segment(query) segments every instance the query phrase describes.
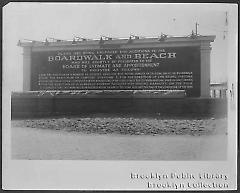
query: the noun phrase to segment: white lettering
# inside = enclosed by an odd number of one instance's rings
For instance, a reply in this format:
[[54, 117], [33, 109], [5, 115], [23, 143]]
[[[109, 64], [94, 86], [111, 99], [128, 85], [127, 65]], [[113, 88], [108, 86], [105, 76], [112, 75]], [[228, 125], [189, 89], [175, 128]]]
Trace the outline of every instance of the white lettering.
[[55, 56], [55, 61], [60, 61], [61, 59], [61, 57], [59, 56]]
[[60, 59], [63, 60], [67, 60], [69, 59], [65, 56], [64, 56]]
[[141, 54], [135, 54], [135, 59], [141, 59]]
[[176, 53], [168, 53], [168, 58], [176, 58]]
[[160, 58], [154, 53], [149, 57], [150, 59], [155, 58]]
[[48, 56], [48, 61], [50, 62], [54, 60], [54, 57], [52, 56]]
[[159, 57], [160, 55], [160, 58], [166, 58], [166, 53], [160, 53]]

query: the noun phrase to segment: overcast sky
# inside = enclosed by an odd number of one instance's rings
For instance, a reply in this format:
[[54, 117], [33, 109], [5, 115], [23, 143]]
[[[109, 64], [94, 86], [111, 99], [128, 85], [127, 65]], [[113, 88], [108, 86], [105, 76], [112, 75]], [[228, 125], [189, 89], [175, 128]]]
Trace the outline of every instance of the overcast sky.
[[[3, 65], [13, 76], [9, 77], [12, 90], [17, 91], [22, 89], [22, 48], [17, 46], [18, 40], [27, 39], [44, 41], [46, 37], [50, 37], [62, 39], [71, 39], [75, 36], [80, 36], [88, 38], [98, 38], [102, 35], [113, 37], [127, 37], [131, 34], [142, 36], [158, 37], [162, 32], [169, 35], [178, 36], [186, 36], [190, 34], [192, 30], [195, 30], [195, 23], [199, 22], [198, 33], [202, 35], [216, 35], [215, 41], [212, 45], [211, 66], [211, 82], [222, 82], [227, 80], [227, 58], [229, 50], [228, 45], [228, 41], [229, 35], [236, 35], [237, 28], [234, 24], [236, 23], [236, 12], [233, 6], [225, 4], [129, 4], [103, 3], [92, 4], [76, 3], [72, 4], [68, 3], [24, 3], [11, 3], [4, 7], [3, 18]], [[226, 24], [226, 12], [228, 12], [228, 20]], [[224, 31], [228, 31], [226, 35], [224, 40]]]

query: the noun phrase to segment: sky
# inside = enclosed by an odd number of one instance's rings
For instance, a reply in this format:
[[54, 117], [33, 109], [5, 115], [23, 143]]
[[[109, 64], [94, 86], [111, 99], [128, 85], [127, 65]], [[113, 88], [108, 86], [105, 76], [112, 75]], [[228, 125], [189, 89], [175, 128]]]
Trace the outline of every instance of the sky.
[[[130, 34], [146, 37], [158, 37], [162, 33], [172, 36], [188, 36], [195, 28], [195, 23], [199, 23], [198, 30], [199, 35], [216, 35], [216, 40], [212, 43], [211, 60], [211, 82], [222, 82], [227, 81], [229, 77], [228, 68], [229, 58], [231, 54], [229, 47], [231, 41], [236, 39], [237, 33], [237, 28], [236, 24], [237, 18], [237, 6], [228, 4], [154, 4], [108, 3], [47, 3], [20, 2], [16, 3], [10, 3], [4, 7], [3, 12], [3, 72], [6, 72], [5, 80], [12, 91], [21, 91], [22, 87], [22, 48], [17, 46], [18, 40], [26, 39], [43, 41], [48, 37], [66, 40], [72, 40], [74, 36], [99, 39], [101, 35], [112, 37], [124, 37], [128, 38]], [[228, 15], [226, 24], [226, 11]]]

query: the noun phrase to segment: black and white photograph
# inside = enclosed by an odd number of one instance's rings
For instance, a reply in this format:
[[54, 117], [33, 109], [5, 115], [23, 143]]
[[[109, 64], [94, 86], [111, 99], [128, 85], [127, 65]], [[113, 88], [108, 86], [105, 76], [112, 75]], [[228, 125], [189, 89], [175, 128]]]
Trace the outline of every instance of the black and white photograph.
[[183, 3], [179, 4], [169, 3], [66, 3], [14, 2], [3, 6], [3, 90], [2, 105], [3, 123], [2, 127], [3, 141], [3, 189], [60, 189], [93, 190], [236, 190], [237, 120], [237, 49], [238, 19], [237, 4], [217, 3]]

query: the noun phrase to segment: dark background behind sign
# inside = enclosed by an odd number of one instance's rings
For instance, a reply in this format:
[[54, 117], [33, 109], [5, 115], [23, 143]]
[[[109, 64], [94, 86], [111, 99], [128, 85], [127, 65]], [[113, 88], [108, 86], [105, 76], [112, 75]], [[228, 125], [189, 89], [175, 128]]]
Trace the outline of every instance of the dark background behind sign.
[[[97, 72], [99, 75], [93, 74], [87, 69], [84, 73], [81, 68], [73, 68], [63, 69], [62, 65], [71, 65], [73, 61], [55, 61], [49, 62], [47, 57], [58, 55], [58, 52], [72, 54], [73, 56], [75, 52], [79, 52], [81, 55], [82, 50], [50, 51], [32, 52], [31, 85], [31, 90], [186, 90], [187, 96], [196, 97], [200, 96], [200, 47], [177, 47], [175, 48], [149, 48], [113, 49], [83, 50], [91, 52], [97, 55], [98, 51], [115, 51], [118, 53], [112, 55], [116, 64], [119, 60], [115, 60], [116, 54], [118, 54], [122, 51], [126, 51], [127, 54], [134, 50], [140, 50], [139, 54], [145, 53], [144, 50], [154, 50], [157, 55], [158, 51], [164, 49], [166, 53], [176, 53], [176, 58], [154, 58], [150, 61], [139, 62], [141, 63], [148, 64], [160, 63], [157, 67], [147, 67], [139, 68], [138, 71], [122, 71], [123, 69], [127, 70], [132, 68], [118, 68], [120, 75], [117, 76], [113, 66], [113, 61], [109, 60], [110, 67], [108, 72]], [[192, 87], [183, 89], [184, 88], [179, 87], [174, 79], [170, 80], [159, 87], [160, 82], [165, 82], [165, 78], [156, 78], [156, 74], [162, 73], [168, 73], [175, 75], [171, 73], [188, 72], [192, 73]], [[125, 63], [132, 64], [126, 61], [130, 60], [122, 58], [120, 63], [123, 65]], [[140, 78], [134, 78], [137, 72]], [[85, 65], [92, 65], [91, 60], [90, 63]], [[112, 81], [109, 77], [113, 77]], [[184, 83], [184, 78], [181, 79]], [[171, 87], [171, 85], [176, 87], [178, 88]]]

